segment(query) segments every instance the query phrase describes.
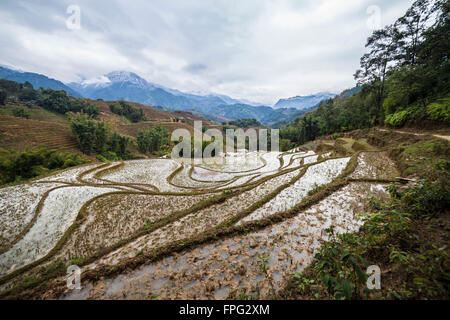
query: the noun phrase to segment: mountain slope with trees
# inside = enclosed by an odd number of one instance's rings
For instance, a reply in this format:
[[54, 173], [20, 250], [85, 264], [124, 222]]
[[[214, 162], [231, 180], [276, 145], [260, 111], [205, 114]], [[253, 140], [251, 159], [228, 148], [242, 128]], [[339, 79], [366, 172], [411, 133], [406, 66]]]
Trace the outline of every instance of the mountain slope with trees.
[[39, 74], [30, 72], [23, 72], [0, 66], [0, 78], [1, 78], [21, 83], [29, 82], [35, 89], [42, 87], [45, 89], [64, 90], [69, 94], [74, 97], [81, 97], [80, 93], [74, 90], [60, 81], [50, 78], [44, 75]]
[[341, 95], [321, 103], [316, 110], [296, 119], [290, 124], [281, 128], [281, 137], [300, 144], [314, 139], [318, 136], [368, 127], [385, 125], [395, 127], [407, 126], [420, 128], [429, 127], [447, 127], [450, 123], [450, 69], [449, 56], [450, 48], [449, 1], [418, 0], [414, 2], [410, 9], [392, 24], [374, 32], [368, 39], [366, 44], [367, 52], [361, 59], [361, 67], [354, 75], [361, 90], [348, 97]]

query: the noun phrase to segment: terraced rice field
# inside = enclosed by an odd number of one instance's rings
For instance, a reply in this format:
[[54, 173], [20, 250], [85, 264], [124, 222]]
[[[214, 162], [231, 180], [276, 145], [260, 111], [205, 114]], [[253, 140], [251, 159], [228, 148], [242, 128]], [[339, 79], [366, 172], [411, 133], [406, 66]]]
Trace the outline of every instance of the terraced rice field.
[[50, 149], [64, 150], [72, 152], [79, 152], [78, 143], [74, 135], [72, 134], [68, 125], [63, 123], [43, 121], [20, 118], [4, 115], [0, 115], [0, 143], [3, 148], [13, 148], [19, 150], [24, 150], [27, 146], [31, 146], [35, 147], [40, 146], [45, 146]]
[[[338, 157], [332, 152], [317, 154], [312, 150], [296, 149], [284, 152], [223, 153], [220, 163], [191, 164], [168, 159], [150, 159], [79, 166], [30, 183], [0, 189], [0, 290], [7, 294], [17, 289], [30, 277], [45, 284], [45, 290], [37, 285], [30, 297], [75, 299], [82, 298], [146, 298], [157, 296], [163, 299], [196, 298], [218, 299], [238, 297], [240, 293], [255, 294], [261, 298], [269, 298], [285, 284], [284, 279], [310, 264], [315, 252], [326, 237], [325, 229], [333, 225], [338, 233], [357, 231], [361, 223], [358, 215], [364, 212], [368, 196], [386, 197], [385, 184], [399, 174], [386, 154], [379, 152], [353, 152], [352, 156]], [[58, 274], [43, 281], [41, 272], [57, 265], [67, 266], [78, 264], [83, 270], [82, 291], [67, 289], [64, 275]], [[260, 273], [257, 258], [263, 254], [268, 260], [268, 273]], [[334, 187], [333, 192], [324, 192], [322, 197], [313, 202], [309, 200], [326, 185]]]

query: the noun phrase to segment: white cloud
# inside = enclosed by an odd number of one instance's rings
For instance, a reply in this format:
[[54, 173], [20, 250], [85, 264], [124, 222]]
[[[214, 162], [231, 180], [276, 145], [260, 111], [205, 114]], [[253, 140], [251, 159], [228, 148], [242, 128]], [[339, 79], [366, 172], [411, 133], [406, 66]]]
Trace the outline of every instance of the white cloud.
[[286, 0], [278, 1], [273, 0], [167, 1], [78, 1], [81, 11], [81, 30], [67, 30], [65, 21], [68, 17], [66, 10], [71, 1], [51, 1], [41, 2], [4, 0], [0, 4], [0, 63], [12, 65], [24, 70], [41, 73], [67, 82], [96, 77], [114, 70], [128, 70], [145, 77], [148, 81], [185, 91], [208, 91], [273, 104], [280, 98], [323, 91], [337, 92], [354, 85], [353, 74], [364, 51], [364, 44], [371, 31], [365, 25], [368, 18], [366, 10], [372, 4], [380, 7], [382, 24], [391, 23], [409, 7], [412, 1], [364, 0]]

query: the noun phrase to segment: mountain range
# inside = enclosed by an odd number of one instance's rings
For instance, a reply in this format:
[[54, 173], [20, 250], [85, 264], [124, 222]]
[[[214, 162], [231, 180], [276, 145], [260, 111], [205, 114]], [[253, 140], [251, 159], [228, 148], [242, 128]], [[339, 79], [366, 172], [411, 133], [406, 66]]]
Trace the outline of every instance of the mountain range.
[[285, 108], [294, 108], [300, 110], [306, 109], [316, 105], [322, 101], [336, 96], [336, 94], [325, 92], [321, 92], [323, 93], [319, 93], [307, 96], [297, 96], [285, 99], [281, 99], [274, 105], [274, 109]]
[[0, 78], [21, 82], [29, 81], [35, 89], [41, 87], [64, 91], [75, 97], [83, 97], [93, 99], [101, 99], [110, 101], [123, 99], [127, 101], [140, 103], [149, 106], [170, 111], [189, 111], [196, 115], [218, 122], [248, 118], [254, 118], [263, 124], [270, 125], [276, 123], [286, 123], [298, 116], [313, 108], [321, 101], [336, 96], [330, 93], [321, 93], [309, 96], [281, 99], [272, 107], [244, 100], [234, 99], [225, 95], [215, 94], [200, 95], [200, 94], [186, 93], [149, 82], [133, 72], [123, 71], [114, 71], [96, 78], [65, 84], [60, 81], [52, 79], [40, 74], [15, 70], [0, 66]]
[[31, 83], [36, 90], [41, 86], [46, 89], [49, 88], [56, 90], [63, 90], [74, 97], [82, 97], [80, 93], [77, 92], [62, 82], [54, 79], [48, 78], [47, 76], [35, 73], [21, 71], [12, 69], [0, 65], [0, 78], [6, 79], [20, 83], [23, 83], [27, 81]]

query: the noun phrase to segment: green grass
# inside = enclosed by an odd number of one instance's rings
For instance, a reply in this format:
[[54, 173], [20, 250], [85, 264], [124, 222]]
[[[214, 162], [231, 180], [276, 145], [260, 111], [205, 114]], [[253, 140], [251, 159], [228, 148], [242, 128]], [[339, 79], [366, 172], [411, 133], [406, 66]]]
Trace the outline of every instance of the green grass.
[[428, 136], [415, 143], [403, 143], [391, 150], [391, 155], [396, 159], [399, 164], [399, 168], [403, 176], [414, 175], [424, 176], [435, 169], [437, 167], [444, 165], [448, 166], [450, 155], [450, 143], [442, 139]]
[[0, 114], [5, 115], [14, 116], [14, 110], [22, 109], [26, 111], [26, 112], [30, 117], [28, 118], [35, 120], [54, 122], [67, 124], [66, 116], [49, 111], [39, 107], [35, 107], [29, 108], [25, 106], [14, 106], [8, 105], [4, 107], [0, 107]]

